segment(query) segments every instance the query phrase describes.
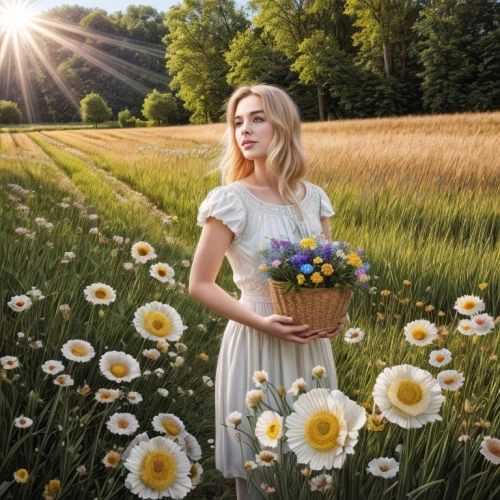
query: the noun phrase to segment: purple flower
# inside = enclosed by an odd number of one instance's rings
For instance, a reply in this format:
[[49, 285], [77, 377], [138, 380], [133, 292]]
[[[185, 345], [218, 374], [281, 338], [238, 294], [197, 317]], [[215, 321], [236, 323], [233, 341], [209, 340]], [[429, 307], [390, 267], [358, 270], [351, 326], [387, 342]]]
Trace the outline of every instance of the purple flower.
[[355, 274], [358, 278], [363, 275], [366, 274], [365, 270], [361, 268], [360, 268], [355, 271]]
[[281, 243], [277, 240], [275, 238], [271, 238], [270, 241], [271, 241], [273, 246], [277, 249], [279, 249], [281, 245]]
[[299, 266], [302, 264], [307, 263], [309, 259], [307, 255], [299, 254], [297, 254], [293, 256], [290, 261], [292, 265]]
[[313, 272], [314, 268], [311, 264], [302, 264], [300, 267], [300, 271], [304, 274], [310, 274]]

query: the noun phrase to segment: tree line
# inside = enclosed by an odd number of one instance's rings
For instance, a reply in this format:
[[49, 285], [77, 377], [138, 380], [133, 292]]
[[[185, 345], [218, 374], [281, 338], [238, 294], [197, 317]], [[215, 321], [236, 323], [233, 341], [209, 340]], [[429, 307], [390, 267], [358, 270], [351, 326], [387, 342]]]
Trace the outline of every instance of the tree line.
[[[115, 115], [127, 109], [132, 117], [141, 119], [145, 94], [155, 88], [158, 93], [169, 94], [177, 105], [169, 119], [171, 123], [208, 123], [223, 120], [223, 104], [235, 87], [241, 84], [261, 82], [278, 85], [289, 93], [299, 105], [304, 120], [316, 120], [495, 110], [500, 109], [500, 0], [250, 0], [243, 9], [231, 0], [184, 0], [163, 13], [146, 6], [128, 7], [125, 12], [109, 14], [102, 10], [71, 6], [58, 7], [46, 13], [48, 17], [78, 26], [87, 32], [64, 32], [66, 36], [76, 39], [89, 50], [106, 56], [107, 64], [138, 84], [132, 87], [127, 80], [97, 68], [85, 58], [43, 36], [44, 51], [56, 62], [58, 71], [79, 99], [91, 92], [101, 94]], [[64, 97], [48, 73], [32, 60], [30, 71], [43, 120], [61, 122], [79, 120], [79, 114]], [[134, 44], [163, 47], [163, 52], [134, 49]], [[95, 32], [134, 43], [109, 43], [109, 39], [95, 37]], [[9, 91], [11, 100], [21, 101], [14, 85]]]

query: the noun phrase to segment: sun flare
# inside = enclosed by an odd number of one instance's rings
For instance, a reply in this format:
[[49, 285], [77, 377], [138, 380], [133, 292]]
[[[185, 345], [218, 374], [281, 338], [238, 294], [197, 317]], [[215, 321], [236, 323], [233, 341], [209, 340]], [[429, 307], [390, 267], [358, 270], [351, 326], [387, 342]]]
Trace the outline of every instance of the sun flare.
[[32, 6], [29, 4], [27, 0], [13, 0], [5, 1], [6, 0], [0, 2], [0, 27], [2, 30], [15, 31], [19, 30], [25, 27], [33, 16]]

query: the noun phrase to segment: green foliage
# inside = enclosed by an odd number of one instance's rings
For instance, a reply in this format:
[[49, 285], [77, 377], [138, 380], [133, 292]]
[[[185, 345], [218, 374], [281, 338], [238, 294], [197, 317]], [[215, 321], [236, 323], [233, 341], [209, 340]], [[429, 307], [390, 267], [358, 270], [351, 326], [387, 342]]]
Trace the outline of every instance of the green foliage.
[[127, 107], [126, 109], [118, 113], [118, 123], [121, 128], [135, 127], [136, 125], [136, 118], [132, 115], [128, 109]]
[[94, 123], [97, 129], [97, 124], [112, 118], [112, 110], [108, 106], [106, 102], [99, 94], [91, 93], [80, 101], [82, 117], [83, 121], [90, 123]]
[[21, 123], [22, 119], [22, 114], [18, 107], [17, 103], [10, 101], [4, 100], [0, 100], [0, 124], [17, 124]]
[[155, 121], [157, 125], [165, 125], [175, 123], [177, 116], [177, 102], [174, 96], [170, 93], [161, 93], [155, 89], [144, 99], [142, 111], [143, 115], [149, 120]]
[[91, 30], [98, 31], [104, 33], [114, 33], [115, 29], [112, 20], [108, 17], [107, 12], [101, 9], [95, 9], [80, 21], [80, 25], [85, 28]]

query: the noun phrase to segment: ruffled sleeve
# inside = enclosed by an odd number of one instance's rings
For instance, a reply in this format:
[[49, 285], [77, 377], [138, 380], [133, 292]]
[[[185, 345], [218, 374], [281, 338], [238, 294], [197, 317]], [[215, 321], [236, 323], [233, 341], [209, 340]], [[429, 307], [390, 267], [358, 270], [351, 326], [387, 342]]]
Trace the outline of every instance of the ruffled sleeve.
[[320, 216], [323, 217], [329, 217], [333, 215], [335, 215], [332, 205], [329, 198], [325, 192], [324, 193], [323, 189], [318, 186], [317, 186], [320, 193]]
[[209, 192], [207, 196], [200, 206], [198, 211], [197, 220], [197, 226], [203, 226], [208, 217], [213, 217], [222, 221], [234, 234], [233, 243], [237, 243], [242, 236], [246, 225], [246, 212], [244, 204], [238, 195], [228, 186], [218, 186]]

